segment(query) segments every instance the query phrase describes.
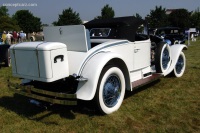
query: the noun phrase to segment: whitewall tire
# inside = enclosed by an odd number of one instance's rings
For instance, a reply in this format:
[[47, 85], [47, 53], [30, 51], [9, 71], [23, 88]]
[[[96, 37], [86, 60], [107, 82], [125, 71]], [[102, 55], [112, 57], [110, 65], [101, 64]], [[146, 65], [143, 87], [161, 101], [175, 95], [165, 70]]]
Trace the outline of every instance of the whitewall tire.
[[104, 114], [110, 114], [115, 111], [117, 111], [120, 107], [123, 101], [125, 93], [125, 79], [123, 73], [120, 69], [120, 68], [113, 66], [106, 66], [102, 71], [102, 72], [100, 76], [97, 88], [96, 96], [96, 100], [98, 107], [99, 111]]
[[181, 52], [178, 59], [173, 71], [173, 75], [176, 77], [180, 77], [184, 74], [186, 65], [186, 60], [185, 56], [183, 52]]

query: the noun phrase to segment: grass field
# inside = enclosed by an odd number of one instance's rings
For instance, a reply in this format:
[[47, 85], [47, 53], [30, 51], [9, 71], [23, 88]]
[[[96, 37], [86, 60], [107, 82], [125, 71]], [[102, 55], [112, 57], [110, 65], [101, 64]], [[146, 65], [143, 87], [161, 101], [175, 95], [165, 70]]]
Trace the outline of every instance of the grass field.
[[49, 132], [47, 133], [56, 132], [64, 133], [68, 132], [70, 133], [85, 132], [100, 133], [107, 132], [121, 133], [146, 132], [154, 132], [163, 133], [163, 132], [174, 133], [185, 132], [200, 133], [200, 40], [196, 42], [192, 42], [188, 49], [185, 52], [187, 60], [187, 65], [185, 73], [182, 78], [165, 77], [153, 83], [140, 88], [133, 92], [126, 92], [126, 96], [120, 109], [116, 112], [110, 115], [102, 116], [98, 114], [96, 110], [92, 107], [90, 102], [79, 101], [78, 106], [62, 106], [56, 105], [49, 108], [48, 110], [37, 107], [28, 103], [28, 98], [15, 94], [8, 90], [6, 81], [9, 77], [13, 81], [19, 82], [19, 80], [12, 77], [11, 68], [1, 67], [0, 72], [0, 133], [20, 133], [27, 132], [42, 133]]

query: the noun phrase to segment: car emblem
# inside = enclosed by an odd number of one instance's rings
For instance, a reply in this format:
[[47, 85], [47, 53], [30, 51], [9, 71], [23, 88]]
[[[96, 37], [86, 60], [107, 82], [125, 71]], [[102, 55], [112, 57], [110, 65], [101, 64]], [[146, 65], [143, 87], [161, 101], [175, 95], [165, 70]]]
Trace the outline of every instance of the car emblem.
[[61, 36], [62, 32], [62, 29], [61, 28], [59, 30]]

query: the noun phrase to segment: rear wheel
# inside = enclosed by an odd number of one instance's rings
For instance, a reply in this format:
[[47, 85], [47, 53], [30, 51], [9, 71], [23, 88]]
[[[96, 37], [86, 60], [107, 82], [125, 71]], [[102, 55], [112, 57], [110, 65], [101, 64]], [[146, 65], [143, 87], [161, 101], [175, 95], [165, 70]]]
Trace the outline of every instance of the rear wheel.
[[181, 77], [184, 73], [186, 65], [186, 60], [185, 56], [183, 52], [181, 52], [178, 59], [174, 69], [173, 71], [173, 75], [176, 77]]
[[103, 114], [109, 114], [119, 109], [123, 101], [125, 93], [125, 80], [124, 76], [122, 72], [119, 67], [113, 66], [108, 66], [103, 69], [99, 79], [97, 89], [96, 96], [96, 100], [98, 107], [99, 111]]
[[156, 51], [155, 64], [156, 72], [159, 73], [163, 73], [167, 71], [170, 66], [170, 59], [171, 61], [170, 57], [171, 53], [170, 55], [170, 46], [163, 42], [159, 44], [158, 45]]

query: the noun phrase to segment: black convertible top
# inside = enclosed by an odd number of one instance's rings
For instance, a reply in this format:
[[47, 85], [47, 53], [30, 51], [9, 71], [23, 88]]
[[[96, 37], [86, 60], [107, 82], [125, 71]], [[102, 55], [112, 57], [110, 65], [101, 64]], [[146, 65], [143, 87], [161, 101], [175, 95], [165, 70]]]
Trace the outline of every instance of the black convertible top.
[[137, 28], [140, 25], [145, 23], [145, 20], [137, 18], [133, 16], [128, 16], [130, 17], [120, 17], [116, 18], [102, 19], [95, 19], [88, 22], [84, 24], [87, 28], [96, 27], [109, 27], [124, 26], [132, 26]]
[[84, 24], [86, 28], [90, 30], [90, 29], [95, 28], [110, 28], [114, 29], [108, 38], [117, 39], [126, 39], [130, 41], [135, 41], [135, 38], [138, 27], [142, 26], [140, 25], [146, 26], [146, 21], [142, 19], [134, 17], [135, 16], [130, 16], [126, 17], [111, 18], [107, 19], [95, 19], [88, 22]]

